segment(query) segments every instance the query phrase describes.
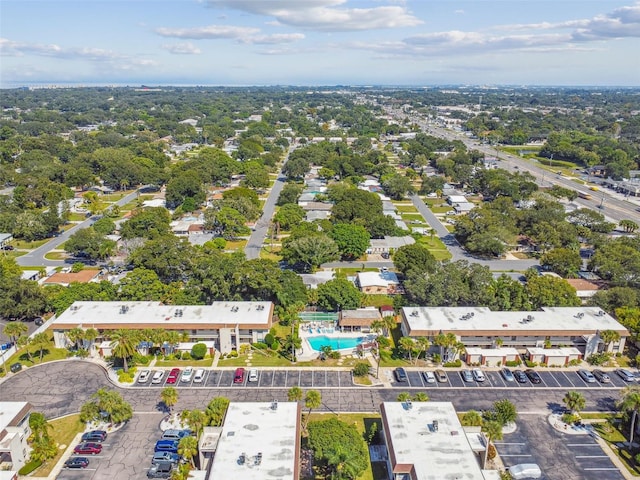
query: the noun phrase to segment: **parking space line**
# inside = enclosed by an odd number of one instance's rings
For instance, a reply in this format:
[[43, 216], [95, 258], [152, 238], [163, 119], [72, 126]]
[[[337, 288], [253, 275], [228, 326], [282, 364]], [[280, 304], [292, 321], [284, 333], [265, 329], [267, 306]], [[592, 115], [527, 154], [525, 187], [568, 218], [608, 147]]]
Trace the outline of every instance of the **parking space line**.
[[554, 374], [557, 372], [549, 372], [550, 374], [550, 376], [557, 385], [557, 387], [561, 387], [561, 386]]
[[327, 374], [328, 374], [327, 370], [324, 371], [325, 377], [325, 387], [329, 386], [328, 385], [328, 381]]
[[501, 458], [510, 457], [532, 457], [532, 455], [528, 454], [501, 454], [500, 456]]
[[610, 458], [606, 455], [576, 455], [575, 458]]
[[574, 383], [565, 372], [561, 372], [564, 376], [570, 383], [573, 387], [577, 387], [576, 386]]
[[221, 380], [222, 376], [222, 372], [219, 372], [219, 376], [217, 384], [217, 387], [221, 386], [220, 385]]
[[617, 471], [621, 471], [617, 468], [613, 467], [593, 467], [591, 468], [584, 468], [585, 471], [610, 471], [614, 470]]
[[301, 374], [302, 370], [299, 370], [298, 379], [298, 386], [302, 385], [301, 384]]
[[600, 447], [600, 445], [596, 443], [592, 443], [594, 444], [567, 444], [567, 446], [572, 447]]
[[521, 443], [515, 442], [517, 443], [501, 442], [491, 442], [495, 445], [514, 445], [523, 446], [527, 444], [523, 442]]

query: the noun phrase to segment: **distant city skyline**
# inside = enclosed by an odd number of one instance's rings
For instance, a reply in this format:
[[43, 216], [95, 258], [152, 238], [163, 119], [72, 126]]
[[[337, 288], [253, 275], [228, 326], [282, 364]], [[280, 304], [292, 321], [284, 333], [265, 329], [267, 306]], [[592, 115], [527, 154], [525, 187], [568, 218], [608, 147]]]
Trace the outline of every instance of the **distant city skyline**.
[[478, 0], [468, 1], [422, 0], [144, 0], [132, 1], [76, 0], [46, 1], [0, 0], [0, 88], [37, 84], [132, 85], [441, 85], [446, 84], [640, 86], [640, 63], [637, 56], [640, 37], [640, 1], [598, 1], [560, 0], [552, 1]]

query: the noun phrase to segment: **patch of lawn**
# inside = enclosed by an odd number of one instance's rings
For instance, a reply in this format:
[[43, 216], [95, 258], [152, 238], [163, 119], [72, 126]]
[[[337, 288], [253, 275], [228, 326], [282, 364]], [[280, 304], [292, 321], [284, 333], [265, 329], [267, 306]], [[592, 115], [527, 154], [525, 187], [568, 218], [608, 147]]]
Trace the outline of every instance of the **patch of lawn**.
[[446, 246], [440, 239], [437, 235], [430, 236], [432, 235], [425, 235], [420, 238], [418, 242], [424, 246], [429, 249], [440, 250], [446, 250]]
[[625, 355], [620, 355], [622, 356], [617, 356], [616, 355], [615, 360], [619, 367], [625, 368], [630, 366], [631, 364], [631, 359]]
[[243, 239], [239, 240], [229, 241], [227, 241], [225, 248], [225, 250], [235, 250], [240, 249], [245, 247], [248, 241], [249, 240]]
[[372, 385], [372, 382], [368, 375], [364, 376], [353, 376], [353, 382], [358, 385], [363, 385], [367, 386]]
[[271, 251], [271, 248], [262, 248], [260, 252], [260, 258], [278, 261], [282, 260], [282, 256], [278, 253], [280, 250], [280, 248], [276, 247], [273, 248], [274, 251]]
[[434, 207], [430, 207], [431, 211], [435, 214], [444, 213], [450, 213], [454, 211], [454, 209], [449, 206], [432, 206]]
[[13, 240], [10, 244], [14, 246], [16, 249], [29, 250], [35, 249], [47, 243], [51, 239], [45, 239], [39, 240], [29, 242], [22, 240]]
[[335, 268], [335, 276], [338, 277], [355, 276], [359, 272], [372, 272], [370, 271], [376, 272], [380, 270], [374, 267], [356, 268], [350, 268], [344, 267], [346, 268]]
[[396, 210], [401, 213], [411, 213], [419, 211], [411, 204], [405, 205], [401, 205], [395, 204]]
[[422, 197], [422, 199], [426, 205], [430, 207], [430, 208], [437, 207], [444, 205], [447, 205], [446, 200], [445, 200], [441, 198], [434, 198]]
[[87, 219], [86, 215], [83, 213], [81, 213], [74, 212], [69, 214], [68, 221], [75, 222], [81, 222]]
[[65, 446], [69, 446], [77, 434], [83, 432], [85, 428], [85, 424], [81, 422], [79, 413], [58, 419], [49, 421], [52, 428], [49, 432], [59, 447], [55, 457], [46, 461], [34, 472], [33, 476], [38, 477], [47, 477], [52, 471], [55, 466], [62, 456], [65, 451]]
[[452, 254], [447, 250], [431, 250], [430, 252], [434, 257], [437, 261], [443, 261], [448, 260], [452, 258]]
[[16, 258], [26, 254], [28, 252], [22, 251], [15, 250], [11, 251], [3, 251], [2, 255], [13, 258]]
[[529, 259], [530, 257], [527, 253], [523, 252], [510, 252], [513, 256], [519, 259]]
[[380, 307], [384, 305], [393, 305], [393, 296], [389, 295], [379, 294], [370, 294], [364, 296], [363, 306], [368, 307], [366, 306]]
[[614, 419], [605, 422], [593, 424], [594, 430], [599, 434], [601, 438], [605, 440], [613, 452], [620, 458], [627, 469], [633, 476], [640, 476], [640, 471], [633, 457], [640, 452], [640, 449], [636, 448], [629, 449], [624, 443], [628, 440], [623, 433], [619, 430], [622, 420]]
[[154, 366], [161, 367], [185, 367], [189, 366], [196, 367], [211, 367], [213, 363], [213, 358], [209, 357], [201, 360], [158, 360]]
[[405, 214], [401, 214], [401, 216], [403, 220], [424, 222], [425, 221], [423, 217], [418, 213], [403, 213]]
[[[32, 346], [20, 348], [15, 354], [11, 356], [7, 362], [8, 365], [19, 361], [24, 367], [29, 367], [52, 361], [65, 359], [69, 357], [69, 353], [68, 349], [54, 348], [52, 340], [50, 345], [44, 348], [42, 361], [40, 361], [40, 350]], [[31, 359], [29, 356], [29, 351], [31, 354]]]
[[47, 259], [50, 260], [64, 260], [68, 258], [69, 257], [67, 253], [63, 252], [53, 251], [54, 252], [49, 252], [43, 256]]

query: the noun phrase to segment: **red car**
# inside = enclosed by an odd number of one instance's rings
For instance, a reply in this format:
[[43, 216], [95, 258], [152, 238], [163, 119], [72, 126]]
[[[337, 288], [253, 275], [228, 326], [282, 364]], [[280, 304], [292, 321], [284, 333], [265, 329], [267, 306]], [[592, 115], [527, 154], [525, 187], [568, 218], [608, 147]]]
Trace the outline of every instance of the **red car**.
[[168, 378], [167, 376], [166, 384], [175, 384], [177, 381], [180, 375], [180, 369], [176, 368], [175, 368], [170, 371]]
[[91, 454], [93, 455], [101, 453], [102, 448], [102, 444], [92, 443], [84, 443], [77, 445], [74, 449], [74, 453], [79, 454]]
[[234, 383], [237, 384], [242, 384], [244, 381], [244, 376], [245, 372], [244, 368], [237, 368], [234, 375]]

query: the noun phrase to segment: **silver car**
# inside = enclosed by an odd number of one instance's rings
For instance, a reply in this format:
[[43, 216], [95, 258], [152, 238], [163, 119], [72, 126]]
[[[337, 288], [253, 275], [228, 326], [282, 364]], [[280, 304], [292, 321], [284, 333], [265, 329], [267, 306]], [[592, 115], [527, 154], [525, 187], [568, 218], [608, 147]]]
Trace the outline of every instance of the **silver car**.
[[593, 383], [597, 382], [595, 377], [589, 370], [585, 369], [581, 369], [577, 371], [579, 372], [578, 373], [583, 380], [588, 383]]

